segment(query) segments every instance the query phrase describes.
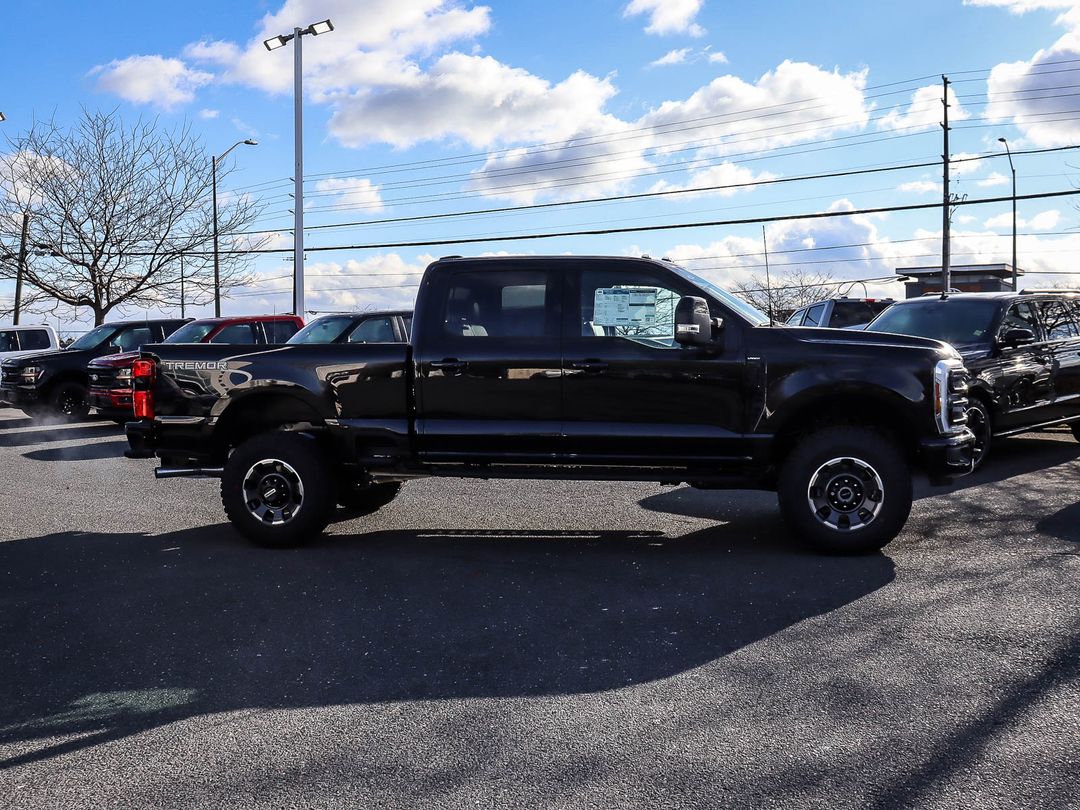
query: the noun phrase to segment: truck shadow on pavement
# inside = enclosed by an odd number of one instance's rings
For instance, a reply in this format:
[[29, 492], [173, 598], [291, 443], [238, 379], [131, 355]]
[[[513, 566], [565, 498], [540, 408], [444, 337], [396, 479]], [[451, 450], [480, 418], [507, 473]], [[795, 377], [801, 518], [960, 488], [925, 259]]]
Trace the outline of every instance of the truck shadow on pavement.
[[0, 769], [41, 760], [193, 716], [244, 709], [305, 707], [376, 702], [568, 694], [607, 690], [655, 681], [710, 662], [805, 619], [834, 611], [892, 582], [895, 567], [887, 555], [831, 559], [800, 553], [776, 519], [758, 513], [672, 539], [656, 532], [384, 531], [348, 537], [327, 537], [304, 549], [274, 552], [251, 548], [224, 525], [160, 535], [65, 533], [0, 543], [0, 641], [5, 652], [0, 669], [7, 697], [0, 706]]

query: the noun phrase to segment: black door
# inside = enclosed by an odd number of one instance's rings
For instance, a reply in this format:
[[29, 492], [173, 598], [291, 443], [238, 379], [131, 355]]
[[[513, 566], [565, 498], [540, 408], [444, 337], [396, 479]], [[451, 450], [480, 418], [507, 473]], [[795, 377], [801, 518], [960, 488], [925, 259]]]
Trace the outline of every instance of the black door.
[[1052, 356], [1053, 398], [1053, 416], [1060, 419], [1080, 417], [1080, 320], [1077, 301], [1059, 297], [1038, 300], [1036, 304], [1049, 351]]
[[660, 268], [624, 269], [624, 264], [606, 269], [582, 269], [567, 276], [564, 336], [564, 434], [568, 453], [600, 463], [627, 464], [711, 459], [718, 466], [737, 457], [741, 448], [744, 360], [741, 323], [713, 303], [713, 315], [726, 319], [722, 342], [714, 348], [682, 347], [674, 341], [674, 309], [681, 295], [702, 295], [685, 280]]
[[[1043, 336], [1035, 310], [1034, 300], [1013, 303], [1006, 312], [998, 331], [997, 351], [993, 360], [979, 373], [990, 385], [996, 405], [994, 432], [1013, 430], [1053, 419], [1053, 353]], [[1031, 345], [1011, 346], [1002, 344], [1005, 331], [1013, 328], [1030, 329], [1037, 340]]]
[[424, 330], [416, 342], [421, 353], [416, 358], [418, 451], [429, 460], [466, 460], [475, 457], [537, 461], [552, 458], [559, 450], [562, 412], [561, 294], [560, 270], [552, 269], [508, 269], [501, 262], [498, 269], [486, 270], [473, 265], [441, 276], [426, 296], [425, 311], [417, 327]]

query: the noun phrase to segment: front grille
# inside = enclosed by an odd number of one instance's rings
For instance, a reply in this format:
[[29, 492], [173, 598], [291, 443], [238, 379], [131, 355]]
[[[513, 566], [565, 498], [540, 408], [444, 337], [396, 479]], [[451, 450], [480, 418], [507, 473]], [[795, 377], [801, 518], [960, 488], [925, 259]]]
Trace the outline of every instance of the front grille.
[[24, 384], [25, 380], [21, 375], [20, 370], [16, 368], [5, 368], [0, 371], [0, 385], [13, 386]]

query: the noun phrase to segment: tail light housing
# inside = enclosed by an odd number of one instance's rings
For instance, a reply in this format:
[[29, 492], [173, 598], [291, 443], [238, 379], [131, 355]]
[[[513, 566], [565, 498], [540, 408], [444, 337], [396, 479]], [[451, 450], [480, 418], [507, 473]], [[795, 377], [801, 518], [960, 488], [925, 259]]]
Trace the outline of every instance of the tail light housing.
[[132, 364], [133, 411], [136, 419], [154, 419], [154, 387], [156, 380], [156, 365], [153, 360], [139, 359]]

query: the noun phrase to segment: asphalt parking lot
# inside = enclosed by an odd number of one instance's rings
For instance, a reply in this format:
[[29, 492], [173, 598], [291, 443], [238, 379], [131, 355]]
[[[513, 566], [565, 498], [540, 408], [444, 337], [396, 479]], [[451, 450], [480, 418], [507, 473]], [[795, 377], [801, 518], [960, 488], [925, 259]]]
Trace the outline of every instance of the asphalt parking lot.
[[0, 796], [5, 807], [547, 807], [557, 808], [692, 807], [1067, 807], [1080, 795], [1080, 448], [1067, 431], [1008, 440], [985, 471], [946, 491], [922, 486], [906, 531], [879, 556], [828, 559], [804, 553], [785, 533], [771, 494], [606, 483], [421, 481], [375, 517], [337, 521], [325, 539], [306, 549], [272, 552], [246, 546], [224, 523], [214, 481], [152, 480], [153, 462], [124, 460], [122, 435], [110, 422], [47, 427], [0, 409], [0, 646]]

